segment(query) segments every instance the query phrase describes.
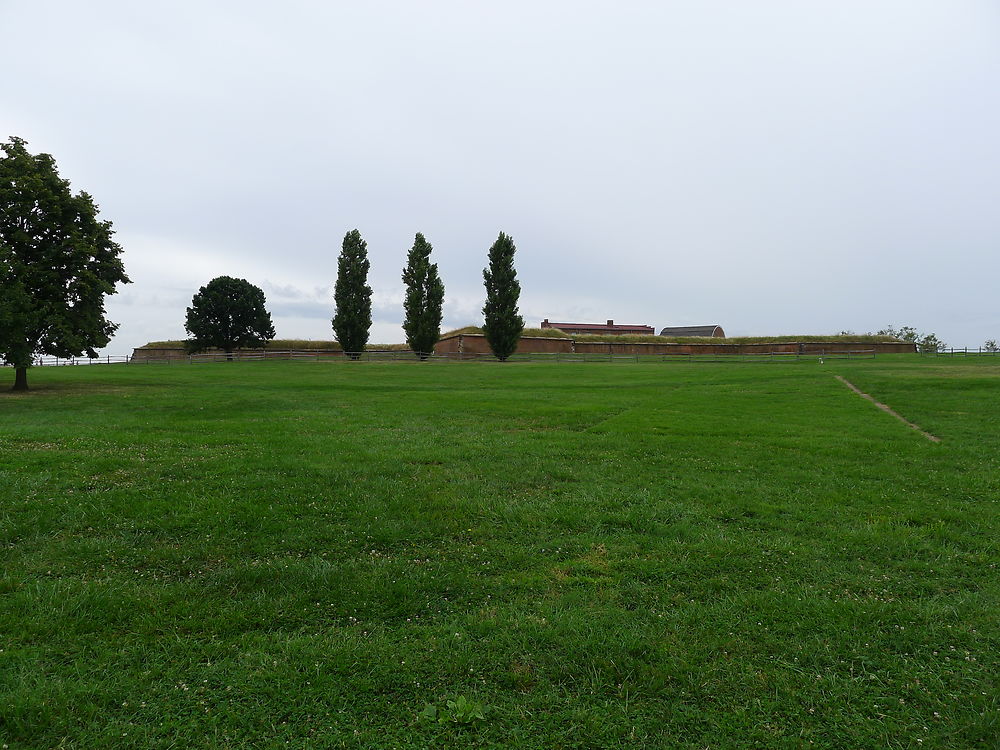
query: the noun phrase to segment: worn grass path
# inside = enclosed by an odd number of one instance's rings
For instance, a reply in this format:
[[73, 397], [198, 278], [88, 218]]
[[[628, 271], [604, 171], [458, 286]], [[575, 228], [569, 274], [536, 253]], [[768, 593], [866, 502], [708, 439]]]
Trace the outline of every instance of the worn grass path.
[[[1000, 369], [992, 362], [895, 356], [871, 361], [785, 364], [495, 364], [263, 363], [35, 369], [30, 395], [0, 394], [0, 743], [12, 747], [536, 747], [991, 748], [998, 743], [1000, 471]], [[468, 725], [421, 722], [420, 711], [459, 696], [484, 704], [485, 721]], [[843, 387], [837, 373], [943, 441], [935, 445]]]

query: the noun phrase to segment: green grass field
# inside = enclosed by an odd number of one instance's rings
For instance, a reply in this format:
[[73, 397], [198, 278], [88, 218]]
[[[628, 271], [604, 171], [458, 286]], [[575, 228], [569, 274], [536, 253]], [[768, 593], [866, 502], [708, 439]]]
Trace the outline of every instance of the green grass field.
[[[874, 360], [785, 363], [237, 363], [39, 368], [29, 371], [30, 394], [0, 393], [0, 739], [3, 748], [310, 748], [341, 747], [996, 748], [1000, 739], [1000, 512], [1000, 359], [895, 357]], [[837, 373], [942, 440], [935, 444], [845, 388]], [[483, 707], [442, 722], [419, 717], [460, 697]]]

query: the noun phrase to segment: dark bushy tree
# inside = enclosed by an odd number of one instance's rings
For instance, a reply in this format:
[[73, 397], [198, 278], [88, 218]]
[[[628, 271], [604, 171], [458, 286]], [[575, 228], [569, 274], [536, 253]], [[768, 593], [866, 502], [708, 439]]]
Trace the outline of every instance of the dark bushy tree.
[[408, 346], [423, 359], [431, 353], [440, 336], [440, 329], [444, 296], [444, 286], [438, 274], [437, 265], [430, 262], [432, 247], [421, 233], [417, 233], [412, 247], [408, 254], [407, 264], [402, 273], [402, 279], [406, 286], [406, 294], [404, 302], [405, 320], [403, 325]]
[[934, 333], [920, 334], [914, 327], [908, 326], [903, 326], [898, 329], [891, 325], [878, 331], [876, 335], [885, 335], [892, 336], [900, 340], [916, 344], [918, 351], [925, 353], [932, 353], [944, 350], [946, 346], [945, 342], [941, 341]]
[[368, 341], [371, 324], [371, 301], [372, 289], [367, 284], [367, 277], [370, 265], [367, 255], [367, 246], [357, 229], [347, 232], [343, 241], [342, 251], [338, 259], [338, 273], [334, 290], [335, 314], [331, 322], [335, 336], [344, 351], [356, 358], [363, 350]]
[[260, 288], [243, 279], [221, 276], [212, 280], [194, 295], [191, 307], [187, 308], [185, 327], [191, 337], [185, 344], [188, 351], [193, 353], [210, 348], [218, 348], [230, 355], [236, 348], [260, 348], [276, 336], [270, 315], [266, 309], [265, 295]]
[[27, 371], [36, 353], [62, 357], [96, 355], [95, 349], [106, 346], [118, 326], [105, 318], [104, 295], [113, 294], [117, 283], [129, 283], [120, 256], [122, 249], [113, 239], [112, 222], [98, 220], [98, 208], [86, 192], [71, 193], [69, 181], [60, 178], [53, 156], [46, 154], [30, 155], [24, 140], [14, 137], [2, 146], [0, 161], [0, 357], [15, 368], [14, 391], [27, 391]]
[[511, 237], [501, 232], [489, 251], [489, 266], [483, 271], [486, 290], [486, 302], [483, 309], [484, 317], [484, 333], [491, 349], [496, 357], [501, 361], [505, 361], [516, 349], [524, 326], [523, 318], [518, 314], [518, 303], [520, 288], [513, 262], [516, 249]]

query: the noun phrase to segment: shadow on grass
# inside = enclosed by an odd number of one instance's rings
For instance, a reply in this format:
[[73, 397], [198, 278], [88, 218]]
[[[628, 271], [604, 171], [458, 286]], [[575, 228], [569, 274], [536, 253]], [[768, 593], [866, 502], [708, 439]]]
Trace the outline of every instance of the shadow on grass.
[[23, 399], [34, 397], [40, 397], [78, 394], [82, 395], [122, 393], [128, 392], [133, 389], [116, 386], [102, 386], [91, 384], [44, 383], [36, 385], [29, 384], [28, 391], [16, 391], [9, 387], [0, 386], [0, 398]]

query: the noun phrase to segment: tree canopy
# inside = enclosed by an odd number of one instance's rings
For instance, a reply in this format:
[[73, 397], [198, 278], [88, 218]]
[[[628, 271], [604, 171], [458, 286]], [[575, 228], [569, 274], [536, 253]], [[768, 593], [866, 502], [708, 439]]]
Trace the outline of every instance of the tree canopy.
[[341, 254], [338, 259], [338, 273], [334, 290], [335, 314], [332, 320], [334, 333], [344, 352], [355, 355], [363, 350], [368, 341], [372, 321], [371, 312], [371, 302], [372, 290], [367, 281], [370, 264], [367, 255], [367, 244], [362, 238], [358, 230], [354, 229], [346, 234], [343, 241]]
[[105, 318], [104, 297], [115, 292], [118, 283], [129, 283], [120, 256], [123, 249], [114, 241], [111, 221], [100, 221], [95, 201], [85, 192], [72, 193], [69, 181], [61, 178], [52, 155], [28, 153], [25, 140], [14, 137], [0, 147], [4, 153], [0, 159], [0, 356], [15, 368], [15, 390], [27, 390], [27, 370], [36, 354], [66, 357], [87, 355], [95, 358], [97, 349], [106, 346], [118, 326]]
[[483, 328], [487, 341], [494, 354], [499, 360], [504, 361], [516, 350], [524, 325], [523, 319], [518, 313], [518, 303], [521, 286], [517, 280], [514, 265], [515, 246], [511, 237], [501, 232], [489, 251], [487, 268], [483, 271], [486, 290], [486, 300], [483, 310], [485, 320]]
[[942, 341], [933, 333], [928, 333], [924, 334], [919, 332], [912, 326], [902, 326], [897, 329], [894, 325], [890, 325], [878, 331], [876, 335], [885, 335], [892, 336], [900, 340], [915, 343], [919, 352], [930, 353], [941, 351], [946, 348], [946, 344]]
[[444, 295], [444, 286], [439, 276], [436, 264], [430, 262], [432, 247], [421, 233], [417, 233], [412, 247], [408, 254], [407, 264], [402, 273], [402, 279], [407, 288], [404, 303], [405, 319], [403, 325], [408, 346], [415, 352], [422, 356], [433, 352], [433, 348], [439, 339]]
[[192, 337], [184, 343], [189, 352], [196, 352], [211, 348], [217, 348], [229, 353], [238, 348], [259, 348], [276, 335], [270, 315], [266, 309], [265, 295], [261, 289], [248, 281], [227, 276], [221, 276], [212, 280], [193, 296], [191, 307], [187, 308], [185, 328]]

